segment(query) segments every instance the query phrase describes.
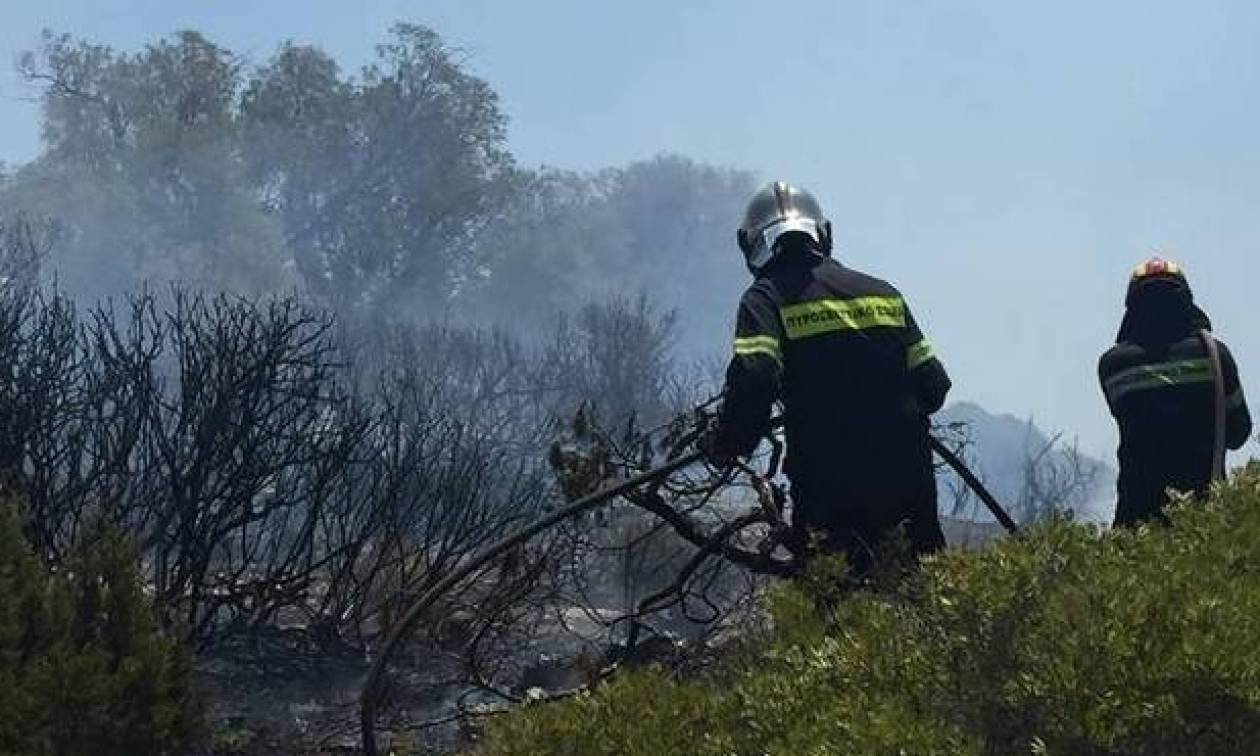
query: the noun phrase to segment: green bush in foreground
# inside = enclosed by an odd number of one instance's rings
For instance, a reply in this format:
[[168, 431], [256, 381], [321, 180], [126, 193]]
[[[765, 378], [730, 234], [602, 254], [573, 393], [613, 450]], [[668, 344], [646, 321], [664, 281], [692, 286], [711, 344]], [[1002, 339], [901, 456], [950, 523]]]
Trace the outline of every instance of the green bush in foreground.
[[818, 621], [811, 598], [800, 588], [783, 588], [774, 596], [775, 639], [757, 658], [703, 681], [678, 681], [661, 672], [630, 673], [589, 695], [558, 704], [530, 706], [491, 725], [483, 752], [488, 755], [561, 754], [642, 756], [665, 754], [1174, 754], [1178, 756], [1260, 753], [1260, 471], [1252, 469], [1212, 496], [1208, 504], [1188, 502], [1175, 507], [1172, 527], [1099, 534], [1091, 527], [1059, 521], [1041, 526], [1022, 541], [1006, 540], [980, 553], [949, 553], [931, 559], [920, 574], [891, 592], [856, 594], [840, 602], [827, 624]]
[[104, 529], [83, 542], [63, 568], [53, 571], [32, 553], [22, 533], [17, 507], [0, 500], [0, 756], [150, 755], [180, 753], [196, 732], [199, 721], [199, 700], [190, 690], [191, 659], [160, 631], [148, 599], [143, 595], [134, 548], [118, 534]]

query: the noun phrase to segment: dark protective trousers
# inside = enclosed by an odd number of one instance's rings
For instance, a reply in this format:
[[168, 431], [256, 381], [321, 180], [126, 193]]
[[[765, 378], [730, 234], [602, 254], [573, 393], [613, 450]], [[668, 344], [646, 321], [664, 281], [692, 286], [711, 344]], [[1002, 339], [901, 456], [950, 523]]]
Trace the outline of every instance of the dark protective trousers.
[[798, 473], [792, 477], [793, 525], [805, 538], [816, 537], [824, 553], [844, 553], [855, 576], [866, 575], [884, 554], [894, 551], [899, 538], [903, 540], [915, 558], [938, 551], [946, 546], [937, 511], [936, 484], [926, 440], [924, 453], [911, 469], [889, 470], [887, 476], [871, 476], [869, 470], [860, 479], [837, 471], [812, 471]]

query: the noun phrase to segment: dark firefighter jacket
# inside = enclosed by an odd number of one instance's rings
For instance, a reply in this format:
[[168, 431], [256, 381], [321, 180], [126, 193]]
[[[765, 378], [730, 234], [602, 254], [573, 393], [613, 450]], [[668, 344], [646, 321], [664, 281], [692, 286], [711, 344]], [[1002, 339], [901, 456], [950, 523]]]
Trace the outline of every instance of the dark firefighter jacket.
[[746, 291], [739, 305], [733, 357], [726, 376], [726, 398], [721, 412], [715, 447], [729, 456], [749, 454], [766, 432], [773, 402], [783, 401], [788, 452], [786, 468], [797, 504], [797, 519], [827, 527], [836, 520], [865, 522], [876, 531], [916, 514], [933, 532], [924, 538], [934, 543], [940, 540], [928, 432], [928, 415], [941, 407], [951, 381], [899, 292], [890, 284], [812, 254], [774, 262]]
[[[1214, 435], [1214, 385], [1209, 359], [1198, 331], [1212, 327], [1206, 315], [1193, 304], [1188, 285], [1182, 280], [1164, 279], [1153, 297], [1137, 292], [1130, 296], [1129, 306], [1115, 346], [1101, 357], [1098, 375], [1111, 413], [1117, 419], [1120, 431], [1118, 497], [1115, 523], [1121, 525], [1160, 516], [1168, 487], [1184, 492], [1203, 492], [1212, 478]], [[1227, 405], [1226, 442], [1230, 449], [1240, 448], [1250, 436], [1252, 424], [1235, 361], [1226, 346], [1217, 340], [1222, 363]]]

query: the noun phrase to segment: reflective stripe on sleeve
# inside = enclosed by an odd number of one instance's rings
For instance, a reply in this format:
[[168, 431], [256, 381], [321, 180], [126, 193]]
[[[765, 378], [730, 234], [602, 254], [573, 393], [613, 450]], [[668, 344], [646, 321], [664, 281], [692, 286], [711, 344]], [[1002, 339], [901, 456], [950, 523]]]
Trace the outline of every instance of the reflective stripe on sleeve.
[[907, 364], [908, 370], [912, 371], [918, 367], [926, 363], [935, 357], [935, 353], [932, 345], [925, 337], [918, 342], [908, 348], [907, 357]]
[[782, 362], [782, 354], [778, 339], [772, 336], [752, 336], [748, 337], [737, 337], [734, 342], [734, 353], [738, 356], [763, 355], [771, 357], [777, 362]]
[[904, 327], [906, 323], [906, 308], [901, 298], [894, 296], [871, 296], [845, 300], [835, 299], [825, 299], [789, 305], [779, 310], [788, 338], [793, 340], [828, 333], [851, 330], [862, 330], [880, 327]]
[[1213, 379], [1210, 363], [1207, 359], [1192, 359], [1137, 366], [1121, 371], [1105, 381], [1104, 386], [1109, 399], [1113, 404], [1133, 392], [1203, 383], [1211, 383]]

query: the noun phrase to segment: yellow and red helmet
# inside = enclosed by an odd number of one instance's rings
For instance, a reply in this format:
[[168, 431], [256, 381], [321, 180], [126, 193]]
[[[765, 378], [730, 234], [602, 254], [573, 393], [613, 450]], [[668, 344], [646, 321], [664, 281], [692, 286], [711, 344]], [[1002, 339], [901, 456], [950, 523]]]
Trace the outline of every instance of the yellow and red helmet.
[[1184, 268], [1176, 262], [1156, 256], [1136, 266], [1130, 279], [1126, 299], [1126, 304], [1131, 304], [1137, 294], [1150, 288], [1165, 288], [1181, 290], [1189, 294], [1189, 287]]
[[1178, 263], [1156, 256], [1138, 265], [1131, 276], [1134, 281], [1160, 276], [1179, 278], [1184, 281], [1186, 279], [1183, 268]]

